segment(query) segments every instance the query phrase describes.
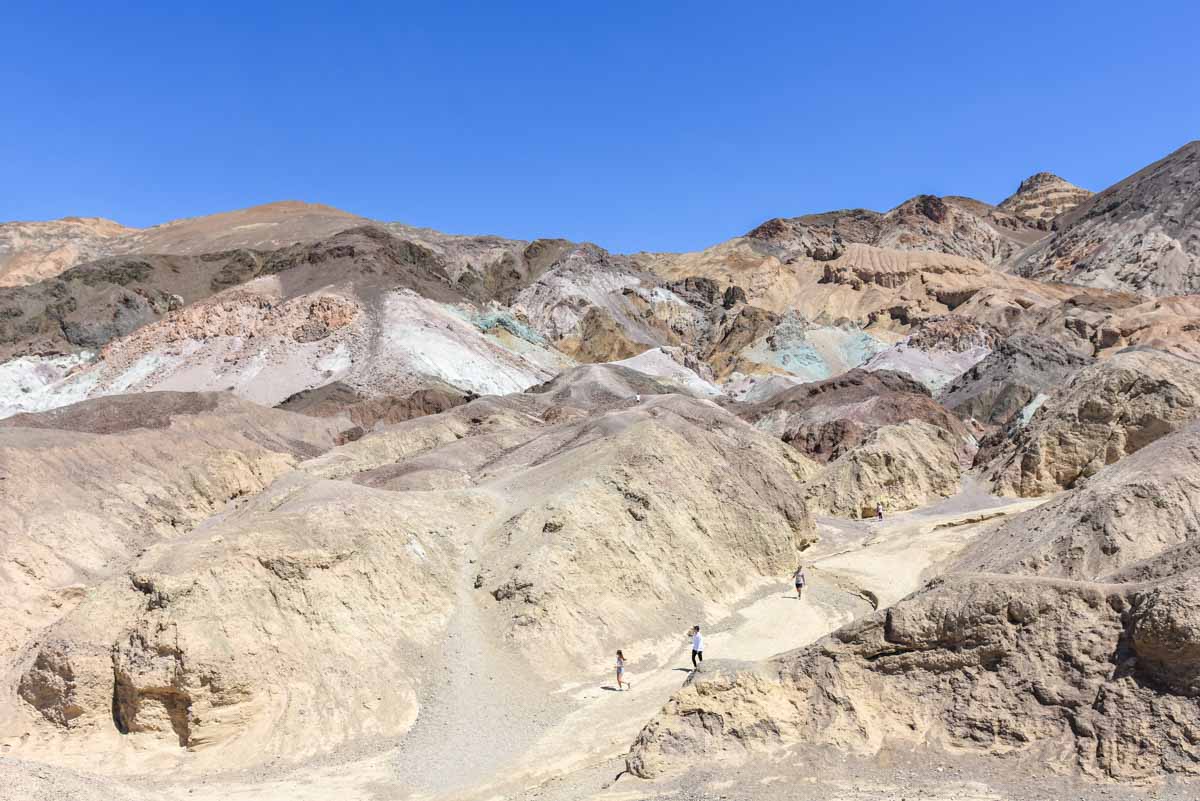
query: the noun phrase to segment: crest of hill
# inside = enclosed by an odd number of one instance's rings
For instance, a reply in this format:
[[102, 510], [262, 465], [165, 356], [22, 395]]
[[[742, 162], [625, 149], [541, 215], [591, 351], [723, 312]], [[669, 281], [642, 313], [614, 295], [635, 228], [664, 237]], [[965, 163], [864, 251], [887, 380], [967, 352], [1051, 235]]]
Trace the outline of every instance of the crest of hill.
[[370, 223], [368, 219], [328, 206], [297, 201], [281, 201], [233, 211], [176, 220], [143, 229], [129, 228], [102, 218], [66, 217], [56, 221], [6, 223], [0, 226], [0, 286], [21, 286], [51, 278], [79, 264], [108, 256], [139, 254], [193, 256], [238, 249], [269, 250], [326, 238], [346, 229]]
[[1007, 264], [1007, 269], [1028, 277], [1108, 289], [1122, 289], [1154, 296], [1200, 293], [1200, 141], [1194, 141], [1094, 196], [1057, 219], [1053, 235]]
[[56, 275], [78, 263], [99, 257], [107, 252], [113, 239], [132, 233], [134, 229], [127, 228], [113, 221], [100, 218], [66, 217], [58, 220], [39, 222], [14, 222], [0, 223], [0, 287], [19, 286], [34, 283]]
[[1039, 172], [1022, 181], [1019, 186], [1017, 192], [1000, 203], [997, 208], [1010, 212], [1023, 219], [1034, 223], [1047, 222], [1074, 208], [1092, 196], [1092, 192], [1072, 184], [1054, 174], [1047, 172]]

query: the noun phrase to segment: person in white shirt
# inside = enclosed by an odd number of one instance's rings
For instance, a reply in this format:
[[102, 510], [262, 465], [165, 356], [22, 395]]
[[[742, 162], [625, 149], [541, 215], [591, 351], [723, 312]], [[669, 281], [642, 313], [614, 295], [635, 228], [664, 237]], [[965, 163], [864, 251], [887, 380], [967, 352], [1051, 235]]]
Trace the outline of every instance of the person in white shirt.
[[802, 592], [806, 582], [803, 565], [799, 565], [794, 574], [794, 584], [797, 594], [798, 601], [802, 596]]
[[703, 639], [700, 630], [700, 626], [696, 625], [690, 630], [689, 635], [691, 636], [692, 648], [692, 662], [694, 670], [699, 670], [698, 663], [702, 663], [703, 659]]

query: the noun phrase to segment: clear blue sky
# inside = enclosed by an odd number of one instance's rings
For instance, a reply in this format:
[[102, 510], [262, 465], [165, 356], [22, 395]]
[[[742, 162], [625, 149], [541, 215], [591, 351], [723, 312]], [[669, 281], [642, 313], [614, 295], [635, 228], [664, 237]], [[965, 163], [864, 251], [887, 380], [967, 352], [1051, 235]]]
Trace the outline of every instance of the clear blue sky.
[[137, 226], [280, 199], [320, 201], [371, 217], [460, 232], [587, 239], [616, 250], [699, 248], [745, 231], [765, 218], [855, 206], [885, 209], [917, 193], [966, 194], [996, 203], [1032, 172], [1047, 169], [1094, 190], [1102, 188], [1200, 135], [1200, 4], [1189, 2], [968, 3], [547, 3], [232, 3], [216, 1], [194, 4], [14, 3], [0, 17], [3, 110], [0, 122], [0, 219], [44, 219], [70, 214], [107, 216]]

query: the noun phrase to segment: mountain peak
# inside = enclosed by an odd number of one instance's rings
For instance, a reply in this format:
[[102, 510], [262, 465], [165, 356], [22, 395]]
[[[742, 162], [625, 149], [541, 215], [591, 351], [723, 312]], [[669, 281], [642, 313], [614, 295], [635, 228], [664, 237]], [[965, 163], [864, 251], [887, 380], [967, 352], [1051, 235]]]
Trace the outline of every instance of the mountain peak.
[[1028, 221], [1037, 223], [1046, 222], [1073, 208], [1091, 196], [1091, 192], [1075, 185], [1052, 173], [1043, 171], [1034, 174], [1020, 182], [1017, 192], [999, 204], [1000, 208]]

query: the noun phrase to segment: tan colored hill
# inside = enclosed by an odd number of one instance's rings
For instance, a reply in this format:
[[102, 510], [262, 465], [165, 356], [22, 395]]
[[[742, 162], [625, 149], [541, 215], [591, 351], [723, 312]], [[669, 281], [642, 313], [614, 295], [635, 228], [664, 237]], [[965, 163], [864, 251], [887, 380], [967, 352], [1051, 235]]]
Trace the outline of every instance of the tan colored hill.
[[315, 241], [371, 221], [328, 206], [292, 201], [282, 201], [235, 211], [173, 221], [144, 229], [128, 228], [106, 219], [69, 217], [50, 222], [8, 223], [0, 225], [0, 287], [32, 284], [58, 275], [75, 266], [104, 257], [135, 253], [158, 255], [192, 256], [240, 249], [272, 250], [298, 243]]
[[1035, 398], [1023, 412], [1025, 418], [983, 442], [976, 462], [999, 494], [1013, 494], [1025, 497], [1042, 495], [1070, 487], [1179, 428], [1200, 415], [1200, 362], [1151, 349], [1130, 349], [1077, 371], [1058, 391]]
[[853, 370], [839, 377], [789, 388], [760, 403], [732, 406], [739, 415], [760, 429], [777, 436], [811, 458], [824, 462], [836, 459], [866, 440], [877, 429], [913, 420], [927, 423], [948, 433], [952, 449], [965, 457], [971, 450], [969, 433], [960, 420], [937, 403], [923, 386], [904, 375], [884, 370], [872, 372]]
[[1049, 172], [1039, 172], [1022, 181], [1014, 194], [1000, 203], [997, 208], [1012, 213], [1024, 220], [1049, 228], [1048, 222], [1069, 211], [1088, 199], [1093, 193], [1072, 184]]
[[962, 444], [952, 433], [919, 420], [908, 421], [875, 429], [864, 440], [835, 459], [805, 485], [805, 502], [811, 513], [860, 518], [874, 517], [878, 503], [888, 513], [916, 508], [955, 494], [959, 489], [962, 470], [959, 461]]
[[148, 228], [134, 231], [112, 242], [111, 254], [140, 253], [175, 255], [196, 255], [237, 249], [270, 250], [329, 237], [341, 231], [369, 223], [366, 219], [329, 206], [298, 201], [280, 201], [229, 212], [177, 220]]
[[132, 230], [110, 220], [99, 218], [68, 217], [59, 220], [44, 222], [18, 222], [0, 223], [0, 287], [31, 284], [54, 276], [79, 263], [93, 259], [107, 253], [112, 239], [129, 234]]
[[1011, 260], [1005, 267], [1020, 275], [1107, 289], [1128, 290], [1155, 297], [1200, 293], [1200, 204], [1196, 200], [1200, 187], [1200, 141], [1191, 143], [1090, 198], [1057, 220], [1055, 233], [1029, 251]]
[[[108, 558], [103, 567], [52, 580], [22, 596], [29, 618], [48, 628], [12, 633], [4, 645], [3, 731], [23, 731], [21, 752], [84, 766], [96, 751], [122, 751], [108, 770], [125, 773], [165, 764], [189, 771], [297, 759], [365, 738], [400, 737], [424, 714], [438, 715], [546, 692], [547, 683], [571, 676], [613, 641], [649, 647], [715, 602], [747, 592], [755, 582], [788, 569], [815, 532], [799, 494], [814, 465], [709, 402], [672, 394], [628, 398], [622, 371], [589, 368], [535, 394], [486, 399], [379, 431], [301, 463], [280, 456], [258, 481], [223, 488], [189, 514], [173, 513], [172, 533], [96, 548]], [[142, 431], [133, 404], [196, 397], [144, 395], [15, 419], [1, 430], [19, 454], [57, 437], [76, 462], [80, 505], [104, 508], [107, 493], [131, 483], [147, 450], [163, 447], [158, 429]], [[224, 466], [197, 449], [195, 460], [174, 466], [202, 488], [218, 481]], [[172, 474], [142, 474], [138, 496], [194, 503], [169, 484]], [[82, 435], [66, 426], [104, 431], [116, 447], [89, 450], [95, 463], [79, 459]], [[446, 638], [467, 638], [472, 656], [456, 666], [440, 657]], [[58, 516], [58, 536], [70, 541], [87, 533], [86, 519]], [[30, 543], [47, 543], [25, 517], [16, 517], [9, 528]], [[169, 405], [160, 412], [169, 437], [187, 416]], [[24, 467], [10, 465], [43, 493], [55, 486]], [[262, 409], [263, 416], [295, 426], [304, 417]], [[81, 585], [66, 595], [48, 592], [66, 580]], [[334, 425], [304, 423], [330, 439]]]
[[1195, 571], [1200, 523], [1197, 514], [1200, 498], [1200, 475], [1195, 468], [1200, 451], [1200, 428], [1194, 423], [1173, 434], [1166, 435], [1133, 454], [1101, 470], [1077, 490], [1063, 494], [1034, 511], [1009, 521], [992, 536], [965, 552], [960, 569], [984, 572], [1008, 572], [1091, 581], [1142, 581]]

